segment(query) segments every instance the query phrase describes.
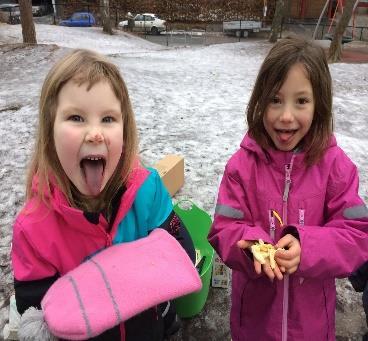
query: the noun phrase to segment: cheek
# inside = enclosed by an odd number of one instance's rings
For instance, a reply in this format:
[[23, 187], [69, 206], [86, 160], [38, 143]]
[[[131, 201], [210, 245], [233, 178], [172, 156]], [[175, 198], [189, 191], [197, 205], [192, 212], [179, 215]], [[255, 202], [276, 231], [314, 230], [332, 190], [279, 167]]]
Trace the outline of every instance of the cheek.
[[54, 129], [54, 137], [57, 138], [62, 139], [66, 139], [70, 138], [74, 139], [78, 136], [80, 135], [76, 129], [73, 129], [69, 127], [61, 126], [55, 126]]
[[111, 142], [108, 144], [111, 149], [113, 150], [114, 154], [119, 156], [119, 159], [122, 153], [123, 149], [123, 143], [124, 145], [123, 138], [121, 135], [117, 135], [114, 141], [115, 142]]
[[266, 129], [267, 133], [270, 128], [272, 124], [272, 114], [268, 112], [266, 112], [263, 117], [263, 122], [264, 128]]
[[63, 127], [55, 127], [54, 130], [54, 143], [59, 157], [64, 154], [70, 152], [79, 148], [80, 142], [80, 135], [77, 131]]
[[122, 150], [124, 142], [123, 141], [123, 129], [119, 127], [119, 129], [116, 129], [113, 133], [113, 134], [107, 136], [106, 143], [109, 146], [114, 148], [114, 150]]
[[303, 123], [307, 130], [309, 130], [312, 124], [314, 116], [314, 114], [312, 111], [310, 114], [305, 117], [307, 118], [305, 118]]

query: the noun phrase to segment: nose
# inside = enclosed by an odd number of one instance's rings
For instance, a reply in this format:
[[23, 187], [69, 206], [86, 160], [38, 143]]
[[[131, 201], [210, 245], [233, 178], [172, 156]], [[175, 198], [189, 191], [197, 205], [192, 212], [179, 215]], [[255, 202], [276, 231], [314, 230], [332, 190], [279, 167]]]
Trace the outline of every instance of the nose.
[[102, 133], [99, 129], [93, 128], [86, 134], [86, 139], [85, 137], [86, 142], [95, 143], [100, 143], [104, 141], [104, 137]]
[[287, 105], [285, 105], [280, 116], [280, 121], [286, 123], [292, 122], [294, 119], [293, 111], [292, 110], [291, 106]]

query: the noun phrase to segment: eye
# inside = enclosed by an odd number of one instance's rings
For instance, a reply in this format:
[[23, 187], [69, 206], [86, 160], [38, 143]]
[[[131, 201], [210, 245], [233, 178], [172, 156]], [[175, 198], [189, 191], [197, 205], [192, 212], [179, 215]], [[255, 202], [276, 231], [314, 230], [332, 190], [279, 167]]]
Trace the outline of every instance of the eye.
[[115, 121], [115, 119], [111, 116], [107, 116], [103, 118], [102, 121], [104, 123], [111, 123]]
[[309, 99], [305, 97], [300, 97], [302, 98], [298, 98], [297, 101], [298, 104], [303, 105], [309, 103]]
[[271, 98], [270, 103], [273, 104], [280, 104], [281, 102], [280, 98], [277, 96], [273, 96], [275, 97]]
[[68, 120], [75, 122], [83, 122], [83, 118], [79, 115], [75, 114], [74, 115], [70, 115], [68, 118]]

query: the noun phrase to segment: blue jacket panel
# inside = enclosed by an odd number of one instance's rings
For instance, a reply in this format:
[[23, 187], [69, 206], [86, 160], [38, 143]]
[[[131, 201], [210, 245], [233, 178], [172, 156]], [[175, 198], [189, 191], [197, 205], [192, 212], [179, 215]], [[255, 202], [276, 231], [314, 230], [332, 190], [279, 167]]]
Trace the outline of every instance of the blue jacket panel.
[[156, 170], [149, 168], [150, 174], [137, 192], [134, 202], [122, 221], [118, 225], [117, 231], [112, 243], [115, 244], [133, 241], [141, 238], [147, 236], [149, 232], [161, 225], [168, 217], [172, 211], [173, 207], [170, 195], [164, 186]]

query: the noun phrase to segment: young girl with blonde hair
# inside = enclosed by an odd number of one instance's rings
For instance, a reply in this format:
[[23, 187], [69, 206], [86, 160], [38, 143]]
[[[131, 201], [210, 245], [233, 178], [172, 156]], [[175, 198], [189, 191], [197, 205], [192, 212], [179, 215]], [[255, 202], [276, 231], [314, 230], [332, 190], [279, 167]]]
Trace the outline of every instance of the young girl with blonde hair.
[[[139, 163], [137, 145], [137, 133], [134, 116], [127, 89], [118, 68], [102, 55], [86, 50], [75, 50], [60, 60], [49, 72], [42, 87], [39, 109], [39, 122], [35, 148], [27, 180], [27, 199], [23, 209], [18, 215], [14, 224], [12, 250], [12, 259], [16, 300], [18, 310], [21, 314], [30, 307], [40, 308], [40, 302], [49, 288], [56, 280], [98, 252], [114, 244], [133, 241], [147, 236], [153, 229], [164, 228], [177, 238], [193, 260], [194, 250], [189, 235], [172, 209], [171, 199], [156, 170], [145, 168]], [[162, 340], [166, 334], [173, 332], [178, 326], [173, 305], [164, 305], [150, 309], [93, 339], [96, 340], [136, 340]]]
[[[278, 41], [271, 49], [261, 67], [247, 109], [248, 131], [238, 150], [227, 163], [220, 187], [213, 225], [208, 239], [223, 260], [232, 270], [231, 334], [234, 341], [255, 340], [335, 340], [335, 307], [336, 299], [335, 278], [344, 278], [368, 258], [368, 210], [358, 193], [358, 176], [356, 166], [337, 145], [333, 134], [332, 101], [332, 85], [328, 64], [323, 49], [304, 39], [295, 37]], [[251, 248], [260, 239], [283, 250], [276, 251], [274, 268], [267, 260], [263, 265], [252, 255]]]

